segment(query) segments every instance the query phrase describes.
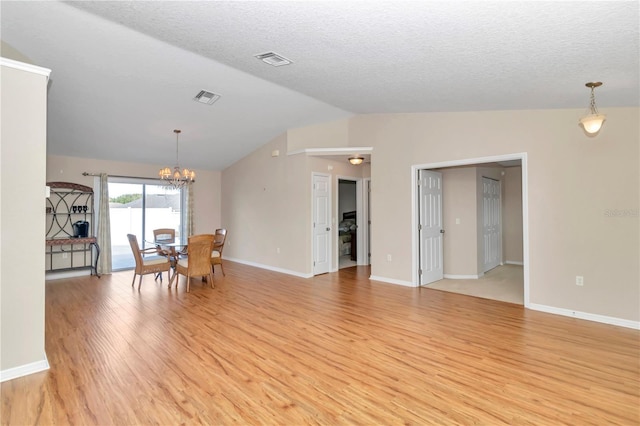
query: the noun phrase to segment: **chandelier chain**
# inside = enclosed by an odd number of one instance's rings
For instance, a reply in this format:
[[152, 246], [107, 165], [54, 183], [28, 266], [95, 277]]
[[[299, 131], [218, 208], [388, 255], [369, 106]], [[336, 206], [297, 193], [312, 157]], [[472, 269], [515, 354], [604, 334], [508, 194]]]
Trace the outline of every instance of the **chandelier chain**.
[[598, 114], [595, 101], [595, 92], [594, 94], [595, 87], [591, 87], [590, 104], [590, 110], [592, 114]]

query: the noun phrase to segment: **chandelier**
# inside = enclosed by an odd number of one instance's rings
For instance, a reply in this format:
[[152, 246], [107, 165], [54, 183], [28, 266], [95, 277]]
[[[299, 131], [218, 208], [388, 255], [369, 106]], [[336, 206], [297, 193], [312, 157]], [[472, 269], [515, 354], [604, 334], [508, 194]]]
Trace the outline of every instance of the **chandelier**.
[[179, 135], [182, 130], [176, 129], [173, 131], [176, 135], [176, 164], [173, 170], [168, 167], [163, 168], [159, 171], [159, 175], [162, 180], [166, 182], [167, 186], [179, 189], [189, 184], [195, 180], [195, 171], [185, 168], [181, 170], [179, 165], [178, 144]]

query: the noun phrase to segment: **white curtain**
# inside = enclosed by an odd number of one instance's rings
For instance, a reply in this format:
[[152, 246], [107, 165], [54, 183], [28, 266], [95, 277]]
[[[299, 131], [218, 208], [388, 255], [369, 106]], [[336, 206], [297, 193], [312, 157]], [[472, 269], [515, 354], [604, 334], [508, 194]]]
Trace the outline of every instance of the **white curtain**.
[[100, 274], [110, 274], [112, 271], [111, 267], [112, 262], [110, 226], [109, 205], [108, 182], [108, 175], [102, 172], [99, 177], [99, 196], [98, 205], [97, 228], [97, 242], [100, 248], [100, 255], [98, 260], [97, 271]]
[[184, 225], [186, 233], [186, 237], [184, 238], [184, 242], [186, 242], [188, 237], [189, 236], [193, 235], [194, 231], [193, 215], [194, 193], [193, 188], [193, 184], [187, 185], [186, 198], [186, 208], [185, 223]]

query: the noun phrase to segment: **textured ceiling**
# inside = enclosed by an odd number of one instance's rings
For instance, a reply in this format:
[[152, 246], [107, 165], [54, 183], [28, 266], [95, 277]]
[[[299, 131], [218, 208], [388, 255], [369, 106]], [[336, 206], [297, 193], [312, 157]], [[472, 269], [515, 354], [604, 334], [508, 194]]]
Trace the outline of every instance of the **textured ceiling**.
[[[635, 1], [575, 2], [510, 1], [490, 2], [431, 1], [253, 2], [138, 2], [1, 2], [1, 39], [40, 65], [53, 69], [49, 105], [49, 153], [160, 164], [173, 162], [173, 128], [181, 128], [181, 163], [199, 168], [222, 169], [289, 128], [346, 117], [353, 113], [375, 113], [563, 108], [586, 108], [589, 94], [583, 83], [596, 80], [605, 82], [597, 91], [598, 107], [639, 105], [639, 3]], [[294, 61], [292, 65], [273, 68], [253, 58], [255, 54], [272, 50]], [[223, 95], [214, 106], [199, 105], [190, 99], [202, 88]]]

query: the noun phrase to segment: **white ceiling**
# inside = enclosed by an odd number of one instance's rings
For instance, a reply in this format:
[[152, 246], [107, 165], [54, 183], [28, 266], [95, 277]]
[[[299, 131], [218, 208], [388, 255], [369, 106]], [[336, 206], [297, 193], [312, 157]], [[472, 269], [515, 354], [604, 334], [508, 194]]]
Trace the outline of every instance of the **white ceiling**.
[[[1, 2], [1, 39], [39, 65], [52, 69], [49, 97], [49, 154], [173, 165], [175, 158], [174, 128], [180, 128], [181, 165], [219, 171], [290, 128], [348, 117], [353, 114], [411, 112], [568, 108], [587, 108], [589, 92], [583, 83], [598, 80], [605, 84], [595, 91], [599, 108], [640, 105], [639, 1], [566, 2], [556, 1], [376, 1], [246, 2], [242, 1], [36, 2]], [[270, 67], [252, 56], [272, 50], [293, 61], [292, 66]], [[212, 107], [191, 101], [202, 88], [223, 95]]]

